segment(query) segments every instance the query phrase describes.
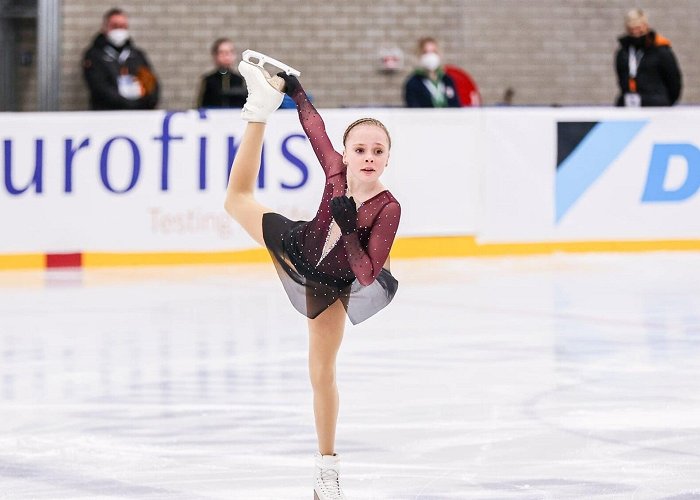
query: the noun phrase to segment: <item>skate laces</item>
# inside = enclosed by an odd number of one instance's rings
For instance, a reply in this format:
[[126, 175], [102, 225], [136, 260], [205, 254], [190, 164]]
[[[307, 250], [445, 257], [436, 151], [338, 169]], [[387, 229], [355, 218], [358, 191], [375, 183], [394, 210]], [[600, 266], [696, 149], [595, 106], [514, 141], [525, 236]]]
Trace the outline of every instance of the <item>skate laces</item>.
[[[248, 91], [249, 96], [254, 98], [254, 97], [257, 93], [256, 89], [256, 85], [253, 85], [252, 82], [246, 81], [247, 85]], [[255, 67], [254, 71], [259, 72], [264, 80], [267, 80], [264, 73], [261, 68]], [[254, 77], [250, 76], [253, 78], [256, 78]]]
[[[257, 76], [253, 78], [261, 78], [260, 82], [263, 87], [265, 83], [274, 90], [280, 92], [272, 83], [273, 75], [270, 75], [265, 69], [251, 63], [246, 63], [251, 66]], [[249, 93], [250, 95], [255, 86], [250, 86], [253, 88], [249, 88]], [[249, 83], [246, 79], [246, 83]]]
[[269, 115], [277, 109], [283, 100], [284, 94], [279, 91], [275, 88], [267, 77], [267, 73], [264, 69], [245, 61], [241, 61], [239, 65], [239, 70], [246, 81], [248, 95], [241, 114], [244, 121], [265, 123]]
[[332, 468], [328, 468], [326, 469], [322, 469], [319, 477], [325, 491], [324, 493], [334, 494], [337, 499], [343, 498], [339, 482], [339, 476], [338, 471]]

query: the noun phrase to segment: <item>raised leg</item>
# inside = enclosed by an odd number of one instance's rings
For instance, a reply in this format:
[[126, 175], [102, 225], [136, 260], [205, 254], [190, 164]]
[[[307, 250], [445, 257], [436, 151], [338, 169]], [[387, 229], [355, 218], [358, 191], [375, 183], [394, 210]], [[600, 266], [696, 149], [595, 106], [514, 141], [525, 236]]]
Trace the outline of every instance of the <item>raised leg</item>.
[[245, 79], [249, 94], [241, 114], [243, 119], [249, 122], [247, 126], [232, 166], [224, 206], [226, 210], [258, 244], [264, 245], [262, 230], [262, 216], [270, 210], [258, 202], [254, 197], [254, 190], [261, 163], [261, 158], [265, 127], [268, 116], [281, 105], [283, 95], [277, 87], [283, 80], [276, 76], [272, 78], [259, 66], [241, 60], [238, 68]]
[[262, 216], [271, 210], [258, 202], [254, 196], [254, 190], [260, 167], [263, 140], [265, 127], [265, 123], [249, 123], [246, 128], [241, 143], [235, 157], [230, 174], [224, 208], [243, 228], [255, 241], [264, 246], [262, 227]]

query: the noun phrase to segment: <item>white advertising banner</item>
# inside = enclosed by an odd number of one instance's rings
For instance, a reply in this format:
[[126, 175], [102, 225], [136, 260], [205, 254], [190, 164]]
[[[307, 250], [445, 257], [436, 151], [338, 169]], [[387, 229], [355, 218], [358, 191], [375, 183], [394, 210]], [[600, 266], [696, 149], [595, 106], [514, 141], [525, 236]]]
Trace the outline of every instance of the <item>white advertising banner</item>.
[[[442, 110], [375, 109], [321, 110], [328, 132], [338, 151], [345, 126], [361, 116], [374, 116], [386, 123], [392, 135], [392, 150], [383, 181], [403, 205], [399, 236], [476, 236], [479, 244], [500, 243], [700, 239], [700, 108], [647, 109], [579, 108], [563, 109], [485, 108]], [[245, 127], [237, 111], [186, 111], [75, 113], [6, 113], [0, 115], [0, 158], [3, 180], [0, 184], [0, 254], [83, 252], [135, 252], [224, 251], [255, 248], [253, 241], [222, 211], [228, 172]], [[260, 201], [291, 219], [309, 219], [314, 215], [323, 187], [323, 175], [294, 110], [278, 110], [268, 123], [258, 188]]]
[[641, 110], [581, 109], [566, 110], [522, 110], [518, 113], [493, 111], [487, 114], [484, 127], [483, 190], [478, 236], [480, 243], [612, 240], [700, 239], [700, 112], [692, 108]]
[[[257, 246], [222, 210], [230, 165], [245, 128], [238, 111], [186, 111], [75, 113], [1, 113], [0, 134], [3, 181], [0, 185], [0, 253], [187, 251], [221, 251], [251, 248]], [[359, 117], [370, 115], [384, 121], [392, 135], [393, 146], [383, 182], [401, 202], [403, 211], [400, 234], [415, 236], [473, 234], [476, 226], [478, 171], [469, 156], [478, 141], [478, 119], [466, 120], [460, 111], [356, 110], [322, 110], [329, 136], [340, 152], [344, 127]], [[291, 219], [307, 219], [313, 217], [322, 192], [324, 177], [294, 110], [279, 110], [269, 119], [257, 192], [261, 202]], [[469, 200], [454, 211], [455, 200]]]

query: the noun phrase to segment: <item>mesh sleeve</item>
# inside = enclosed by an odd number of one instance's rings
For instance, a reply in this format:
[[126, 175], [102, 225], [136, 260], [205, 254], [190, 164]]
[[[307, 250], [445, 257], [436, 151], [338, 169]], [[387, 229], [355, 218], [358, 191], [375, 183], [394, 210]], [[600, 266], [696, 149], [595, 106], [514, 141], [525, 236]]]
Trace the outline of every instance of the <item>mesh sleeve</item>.
[[343, 241], [351, 268], [358, 281], [364, 286], [371, 284], [381, 271], [389, 255], [398, 227], [401, 212], [399, 203], [392, 202], [383, 207], [377, 216], [371, 230], [366, 251], [362, 245], [356, 231], [347, 235], [342, 236]]
[[300, 122], [305, 133], [311, 142], [312, 147], [324, 171], [327, 178], [337, 174], [343, 170], [342, 157], [339, 153], [335, 151], [325, 129], [325, 124], [321, 116], [310, 101], [305, 91], [300, 85], [292, 97], [297, 107]]

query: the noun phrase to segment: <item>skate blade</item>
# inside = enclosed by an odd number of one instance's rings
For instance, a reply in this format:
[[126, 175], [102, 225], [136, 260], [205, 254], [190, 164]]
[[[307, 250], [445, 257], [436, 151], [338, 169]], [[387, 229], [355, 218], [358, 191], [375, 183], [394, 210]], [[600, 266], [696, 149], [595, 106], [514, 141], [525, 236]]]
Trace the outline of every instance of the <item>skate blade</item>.
[[[293, 75], [298, 77], [302, 74], [297, 70], [288, 65], [277, 60], [271, 57], [256, 51], [248, 49], [242, 53], [242, 59], [247, 62], [258, 66], [264, 69], [264, 64], [270, 64], [284, 71], [288, 75]], [[251, 59], [258, 60], [254, 63]]]

